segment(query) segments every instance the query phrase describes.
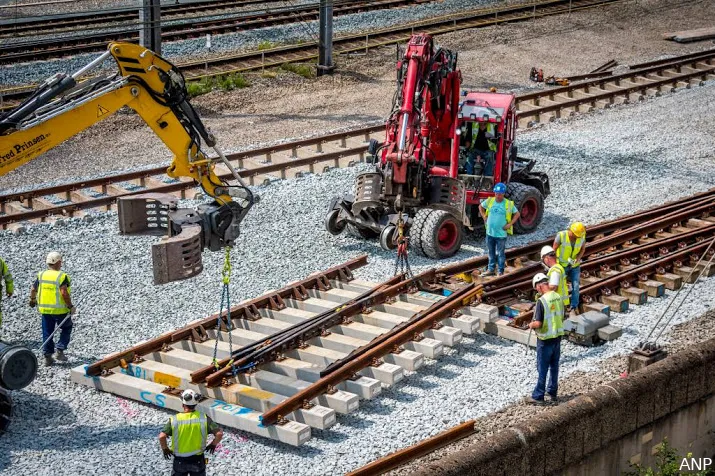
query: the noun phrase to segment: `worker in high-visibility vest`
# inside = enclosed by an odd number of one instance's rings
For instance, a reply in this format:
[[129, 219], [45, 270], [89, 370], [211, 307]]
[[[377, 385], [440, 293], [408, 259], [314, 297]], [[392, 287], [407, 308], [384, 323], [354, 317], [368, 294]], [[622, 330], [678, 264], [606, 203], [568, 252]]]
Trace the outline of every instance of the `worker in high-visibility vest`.
[[586, 229], [582, 222], [576, 222], [570, 225], [569, 229], [559, 232], [556, 236], [552, 246], [555, 251], [558, 262], [564, 269], [566, 274], [566, 279], [570, 282], [572, 287], [570, 299], [570, 305], [567, 311], [573, 310], [577, 313], [579, 312], [580, 296], [580, 277], [581, 271], [580, 264], [586, 248], [585, 238], [586, 234]]
[[491, 176], [494, 174], [494, 165], [495, 155], [497, 148], [497, 140], [495, 132], [495, 124], [487, 122], [471, 122], [471, 142], [467, 145], [468, 151], [468, 158], [465, 167], [467, 175], [474, 175], [474, 168], [476, 163], [480, 161], [484, 164], [482, 175]]
[[[2, 297], [2, 283], [5, 282], [5, 293], [8, 298], [12, 297], [14, 290], [14, 284], [12, 276], [9, 270], [5, 261], [1, 257], [0, 260], [0, 301]], [[2, 310], [0, 307], [0, 327], [2, 324]]]
[[[204, 452], [214, 453], [223, 436], [223, 430], [207, 416], [196, 410], [200, 397], [195, 391], [188, 389], [181, 394], [181, 399], [183, 407], [183, 412], [171, 417], [159, 435], [159, 442], [165, 459], [174, 458], [172, 476], [206, 476], [206, 460], [204, 456]], [[207, 445], [207, 435], [211, 433], [214, 437], [212, 442]], [[168, 435], [172, 437], [171, 448], [167, 443]]]
[[570, 299], [568, 289], [566, 278], [566, 273], [564, 269], [557, 261], [554, 249], [550, 246], [547, 245], [542, 247], [540, 255], [542, 262], [548, 270], [546, 274], [549, 279], [549, 289], [556, 292], [561, 296], [565, 308], [569, 306]]
[[486, 271], [481, 276], [494, 276], [496, 267], [498, 267], [498, 275], [500, 276], [504, 273], [506, 260], [505, 251], [507, 236], [513, 234], [513, 226], [520, 217], [519, 212], [512, 201], [505, 198], [506, 185], [498, 182], [493, 189], [495, 196], [482, 201], [479, 206], [479, 212], [486, 226], [486, 241], [488, 252], [488, 265]]
[[[558, 402], [558, 379], [561, 345], [561, 337], [564, 333], [563, 324], [564, 308], [561, 296], [549, 288], [549, 279], [544, 273], [539, 273], [532, 278], [532, 285], [541, 296], [537, 301], [532, 320], [527, 327], [535, 331], [537, 338], [537, 360], [538, 378], [536, 386], [531, 395], [524, 400], [528, 403], [535, 404], [543, 404], [545, 395], [548, 394], [552, 402]], [[548, 388], [546, 384], [548, 374], [549, 379]]]
[[61, 325], [61, 331], [55, 356], [56, 360], [63, 362], [68, 361], [64, 353], [69, 344], [73, 325], [71, 317], [65, 321], [68, 314], [74, 314], [76, 310], [72, 303], [71, 296], [71, 281], [69, 275], [61, 271], [62, 257], [59, 252], [50, 252], [46, 258], [47, 270], [40, 272], [31, 289], [29, 304], [31, 308], [37, 306], [42, 318], [42, 328], [43, 342], [47, 341], [43, 347], [42, 351], [44, 355], [45, 365], [49, 366], [54, 363], [53, 354], [55, 350], [55, 342], [49, 338], [55, 330], [56, 326]]

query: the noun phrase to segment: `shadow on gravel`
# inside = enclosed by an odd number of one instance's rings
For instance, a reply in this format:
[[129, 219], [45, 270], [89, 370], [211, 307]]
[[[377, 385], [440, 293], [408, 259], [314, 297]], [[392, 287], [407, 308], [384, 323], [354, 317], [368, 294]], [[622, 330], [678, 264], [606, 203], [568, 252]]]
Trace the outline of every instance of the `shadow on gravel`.
[[395, 388], [391, 390], [383, 392], [381, 398], [388, 400], [392, 400], [402, 402], [408, 402], [410, 403], [416, 401], [420, 396], [404, 391], [404, 389]]

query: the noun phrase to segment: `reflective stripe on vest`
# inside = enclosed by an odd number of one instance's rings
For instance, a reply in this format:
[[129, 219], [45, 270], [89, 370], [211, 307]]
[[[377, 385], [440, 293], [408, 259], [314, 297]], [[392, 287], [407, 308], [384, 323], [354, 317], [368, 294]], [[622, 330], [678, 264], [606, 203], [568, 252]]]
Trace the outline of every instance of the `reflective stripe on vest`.
[[[505, 199], [506, 220], [508, 224], [512, 218], [512, 209], [514, 204], [511, 200]], [[487, 206], [485, 209], [485, 215], [488, 217], [490, 211], [495, 202], [495, 197], [489, 197], [487, 200]], [[507, 235], [513, 235], [513, 226], [507, 230]], [[487, 224], [485, 220], [485, 229]]]
[[577, 257], [585, 241], [585, 237], [577, 238], [573, 246], [569, 240], [568, 231], [566, 230], [558, 233], [559, 241], [559, 246], [557, 250], [557, 258], [560, 265], [564, 267], [568, 266], [568, 260]]
[[548, 270], [547, 275], [549, 280], [554, 273], [560, 273], [560, 278], [559, 283], [556, 291], [562, 298], [564, 305], [566, 306], [570, 304], [570, 298], [567, 285], [565, 269], [557, 263]]
[[172, 444], [171, 448], [175, 456], [186, 457], [202, 454], [206, 445], [208, 429], [207, 419], [205, 415], [201, 414], [197, 411], [181, 413], [171, 417], [172, 435]]
[[544, 340], [555, 338], [564, 334], [563, 323], [564, 307], [560, 296], [555, 291], [550, 291], [539, 298], [543, 306], [544, 312], [544, 320], [541, 327], [536, 330], [536, 334], [539, 339]]
[[[47, 270], [42, 272], [38, 273], [38, 281], [39, 281], [37, 302], [38, 304], [38, 309], [41, 314], [64, 314], [70, 311], [65, 302], [60, 292], [60, 285], [63, 281], [65, 277], [69, 278], [63, 271]], [[71, 288], [68, 285], [68, 294]]]

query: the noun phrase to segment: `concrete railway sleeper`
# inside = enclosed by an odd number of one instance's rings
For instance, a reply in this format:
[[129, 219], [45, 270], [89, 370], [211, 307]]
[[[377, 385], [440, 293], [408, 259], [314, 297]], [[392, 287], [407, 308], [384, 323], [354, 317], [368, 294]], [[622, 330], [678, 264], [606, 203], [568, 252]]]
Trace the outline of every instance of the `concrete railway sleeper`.
[[[536, 248], [533, 244], [510, 250], [510, 258], [525, 264], [509, 268], [506, 276], [478, 283], [458, 283], [452, 279], [456, 270], [464, 273], [464, 263], [425, 271], [408, 281], [399, 276], [378, 284], [357, 280], [351, 272], [367, 262], [363, 256], [231, 308], [231, 327], [214, 315], [91, 364], [71, 370], [73, 381], [163, 408], [180, 409], [179, 392], [189, 387], [204, 396], [199, 407], [221, 424], [297, 446], [310, 440], [312, 429], [325, 429], [335, 424], [339, 414], [351, 413], [359, 407], [359, 400], [376, 398], [384, 387], [398, 384], [407, 372], [418, 372], [425, 360], [439, 358], [447, 347], [458, 345], [462, 337], [482, 330], [528, 344], [526, 332], [520, 328], [531, 319], [531, 292], [528, 280], [508, 278], [529, 267], [528, 260]], [[631, 304], [645, 304], [648, 296], [658, 296], [681, 285], [684, 277], [694, 275], [688, 265], [701, 256], [715, 233], [711, 191], [660, 207], [663, 216], [657, 219], [653, 209], [589, 227], [595, 250], [584, 261], [582, 296], [597, 310], [622, 312]], [[233, 356], [242, 365], [255, 358], [255, 365], [245, 365], [236, 373], [228, 363]], [[497, 316], [508, 308], [521, 311], [509, 321]], [[214, 349], [222, 365], [217, 373], [213, 365]], [[714, 275], [712, 268], [703, 274]]]

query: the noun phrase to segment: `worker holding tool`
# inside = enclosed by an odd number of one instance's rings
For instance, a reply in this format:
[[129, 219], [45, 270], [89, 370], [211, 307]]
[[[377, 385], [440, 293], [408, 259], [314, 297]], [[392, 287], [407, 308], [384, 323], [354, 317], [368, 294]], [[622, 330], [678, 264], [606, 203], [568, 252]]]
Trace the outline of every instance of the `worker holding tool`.
[[569, 306], [570, 298], [569, 296], [565, 269], [558, 263], [554, 249], [550, 246], [547, 245], [542, 247], [540, 255], [542, 262], [547, 268], [547, 276], [549, 280], [549, 289], [558, 293], [561, 297], [565, 308]]
[[[5, 293], [8, 298], [12, 296], [14, 291], [14, 284], [13, 280], [6, 263], [1, 257], [0, 260], [0, 274], [2, 278], [0, 282], [0, 301], [2, 297], [2, 281], [4, 281], [5, 285]], [[0, 328], [2, 324], [2, 310], [0, 307]]]
[[[194, 390], [188, 389], [181, 394], [181, 399], [183, 407], [183, 412], [171, 417], [159, 435], [160, 446], [166, 460], [174, 456], [172, 476], [206, 476], [206, 460], [204, 456], [205, 450], [214, 455], [217, 446], [223, 438], [223, 431], [207, 416], [197, 411], [196, 406], [199, 402], [200, 397]], [[206, 446], [208, 433], [214, 434], [213, 442]], [[171, 449], [167, 444], [167, 436], [172, 436]]]
[[31, 308], [37, 306], [42, 318], [42, 331], [44, 344], [42, 350], [45, 361], [45, 365], [50, 366], [54, 363], [53, 354], [55, 350], [54, 342], [50, 337], [55, 333], [55, 327], [59, 325], [61, 332], [55, 356], [57, 361], [66, 362], [67, 358], [64, 353], [69, 344], [73, 325], [71, 316], [76, 310], [72, 303], [71, 296], [71, 284], [70, 277], [61, 270], [62, 262], [62, 255], [57, 252], [50, 252], [45, 259], [49, 269], [39, 273], [31, 289], [29, 304]]
[[[563, 326], [564, 308], [561, 296], [549, 288], [549, 279], [544, 273], [539, 273], [532, 278], [532, 286], [541, 295], [537, 301], [532, 320], [528, 326], [536, 332], [537, 338], [537, 362], [538, 378], [536, 386], [530, 397], [526, 397], [525, 402], [532, 404], [544, 404], [545, 393], [549, 395], [552, 402], [558, 402], [558, 378], [561, 344], [561, 337], [564, 333]], [[547, 374], [549, 374], [549, 383], [546, 389]]]
[[558, 262], [564, 269], [566, 273], [566, 279], [570, 282], [572, 287], [570, 299], [570, 305], [567, 311], [569, 312], [573, 309], [578, 315], [579, 311], [580, 297], [580, 278], [581, 270], [580, 265], [586, 248], [585, 243], [586, 229], [582, 222], [575, 222], [570, 225], [568, 230], [560, 231], [556, 236], [553, 245]]
[[492, 176], [493, 172], [495, 155], [497, 148], [495, 130], [495, 125], [487, 122], [472, 122], [471, 141], [468, 145], [468, 157], [465, 168], [468, 175], [474, 175], [476, 162], [481, 161], [484, 165], [482, 174], [486, 176]]
[[506, 185], [502, 183], [497, 183], [493, 189], [495, 196], [482, 201], [479, 206], [479, 212], [485, 222], [486, 228], [486, 241], [489, 257], [487, 270], [481, 276], [494, 276], [495, 272], [495, 268], [498, 264], [498, 276], [503, 275], [506, 261], [505, 254], [505, 249], [507, 236], [513, 234], [513, 225], [518, 220], [520, 215], [514, 204], [514, 202], [505, 198], [506, 189]]

